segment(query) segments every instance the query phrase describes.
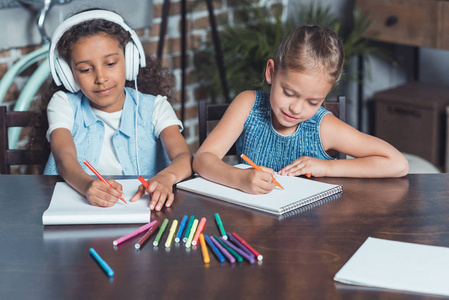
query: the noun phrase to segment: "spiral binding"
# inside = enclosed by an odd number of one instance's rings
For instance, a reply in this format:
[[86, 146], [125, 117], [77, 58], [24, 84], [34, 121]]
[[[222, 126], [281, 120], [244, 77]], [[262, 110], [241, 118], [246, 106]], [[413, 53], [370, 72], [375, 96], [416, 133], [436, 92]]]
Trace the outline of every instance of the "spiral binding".
[[[319, 201], [331, 196], [342, 192], [342, 186], [337, 186], [325, 192], [305, 198], [305, 199], [298, 201], [282, 207], [280, 208], [279, 213], [283, 214], [290, 211], [295, 210], [301, 207], [308, 206], [311, 206], [308, 204], [316, 203], [312, 207], [322, 204], [322, 202], [322, 201]], [[310, 208], [308, 207], [304, 210], [306, 210]], [[327, 202], [328, 201], [324, 201], [323, 202]]]

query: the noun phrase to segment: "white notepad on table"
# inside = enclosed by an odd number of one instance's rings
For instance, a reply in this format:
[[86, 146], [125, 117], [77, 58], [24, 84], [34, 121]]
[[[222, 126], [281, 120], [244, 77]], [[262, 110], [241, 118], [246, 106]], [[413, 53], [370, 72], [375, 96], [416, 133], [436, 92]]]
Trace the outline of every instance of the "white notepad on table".
[[44, 212], [42, 217], [43, 225], [58, 225], [81, 224], [113, 224], [136, 223], [147, 223], [150, 221], [149, 196], [144, 195], [141, 199], [135, 202], [128, 201], [135, 193], [140, 183], [138, 179], [116, 180], [122, 185], [126, 204], [119, 200], [113, 207], [98, 207], [90, 205], [85, 197], [80, 194], [71, 187], [66, 182], [60, 182], [56, 183], [50, 204], [47, 210]]
[[[247, 207], [279, 215], [324, 199], [338, 193], [342, 192], [342, 186], [320, 182], [308, 179], [297, 177], [276, 175], [276, 179], [285, 189], [277, 187], [269, 193], [258, 195], [249, 194], [226, 186], [209, 181], [201, 177], [197, 177], [177, 184], [177, 188], [204, 195]], [[238, 165], [236, 167], [244, 168], [248, 166]]]
[[421, 293], [442, 295], [449, 296], [449, 248], [386, 240], [369, 237], [364, 243], [341, 269], [335, 275], [334, 280], [344, 283], [365, 286], [391, 289], [398, 290]]

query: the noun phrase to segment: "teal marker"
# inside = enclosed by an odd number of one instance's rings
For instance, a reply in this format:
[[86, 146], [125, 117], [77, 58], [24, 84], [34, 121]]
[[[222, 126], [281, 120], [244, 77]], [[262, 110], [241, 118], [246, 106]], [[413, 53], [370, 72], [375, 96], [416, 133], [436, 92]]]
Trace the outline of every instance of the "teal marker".
[[189, 222], [188, 222], [185, 233], [183, 238], [183, 242], [186, 243], [188, 239], [192, 225], [195, 218], [193, 215], [191, 216], [190, 217]]
[[163, 222], [159, 231], [153, 243], [154, 246], [158, 246], [160, 240], [166, 228], [169, 221], [167, 218], [166, 218]]
[[230, 247], [224, 243], [221, 239], [214, 235], [214, 238], [230, 253], [235, 257], [238, 262], [242, 262], [243, 260], [243, 258], [236, 252]]
[[228, 238], [225, 231], [220, 217], [218, 213], [215, 213], [215, 217], [216, 221], [217, 224], [221, 234], [224, 239], [227, 240]]
[[114, 275], [114, 271], [112, 269], [99, 255], [93, 248], [90, 248], [89, 251], [90, 253], [100, 266], [105, 272], [109, 277], [112, 277]]

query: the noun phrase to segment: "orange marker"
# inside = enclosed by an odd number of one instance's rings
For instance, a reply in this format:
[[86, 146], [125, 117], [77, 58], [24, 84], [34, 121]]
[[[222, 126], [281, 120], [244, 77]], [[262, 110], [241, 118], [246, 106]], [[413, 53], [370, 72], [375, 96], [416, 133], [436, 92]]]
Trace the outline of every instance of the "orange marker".
[[204, 217], [203, 216], [198, 226], [194, 237], [192, 241], [192, 244], [193, 246], [197, 245], [198, 241], [198, 239], [200, 235], [203, 231], [206, 223], [206, 218]]
[[147, 181], [145, 181], [145, 179], [141, 176], [138, 177], [139, 180], [145, 188], [145, 189], [148, 188], [149, 185]]
[[[246, 155], [242, 154], [240, 157], [253, 167], [255, 169], [260, 171], [264, 171], [262, 169], [247, 157]], [[274, 180], [275, 181], [277, 186], [283, 189], [284, 189], [280, 183], [278, 181]]]
[[[109, 186], [113, 188], [114, 188], [109, 182], [105, 180], [105, 178], [90, 164], [87, 160], [83, 162], [98, 178]], [[120, 200], [121, 200], [126, 204], [128, 203], [121, 197]]]
[[309, 173], [307, 174], [304, 175], [308, 178], [311, 178], [312, 174]]

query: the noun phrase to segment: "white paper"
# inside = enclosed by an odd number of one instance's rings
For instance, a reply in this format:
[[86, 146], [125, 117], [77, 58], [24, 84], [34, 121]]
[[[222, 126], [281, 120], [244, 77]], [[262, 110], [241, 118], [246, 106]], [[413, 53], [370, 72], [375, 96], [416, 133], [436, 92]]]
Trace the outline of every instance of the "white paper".
[[135, 193], [141, 182], [137, 179], [116, 180], [123, 186], [124, 198], [127, 202], [127, 205], [120, 200], [112, 207], [98, 207], [90, 205], [85, 197], [80, 194], [71, 187], [66, 182], [60, 182], [56, 183], [52, 198], [49, 206], [42, 216], [43, 225], [91, 224], [111, 224], [134, 223], [147, 223], [150, 221], [149, 196], [145, 196], [141, 199], [135, 202], [128, 201]]
[[[183, 189], [233, 203], [252, 208], [276, 214], [281, 214], [300, 207], [309, 204], [342, 191], [342, 187], [338, 185], [324, 183], [303, 178], [290, 176], [283, 176], [277, 175], [276, 179], [285, 189], [277, 187], [269, 193], [257, 195], [250, 194], [219, 184], [209, 181], [200, 177], [178, 183], [177, 188]], [[247, 166], [237, 165], [237, 167], [243, 168]]]
[[342, 268], [335, 274], [334, 280], [345, 283], [365, 286], [376, 287], [414, 292], [449, 296], [449, 248], [436, 246], [432, 246], [409, 243], [379, 239], [370, 237], [364, 243]]

